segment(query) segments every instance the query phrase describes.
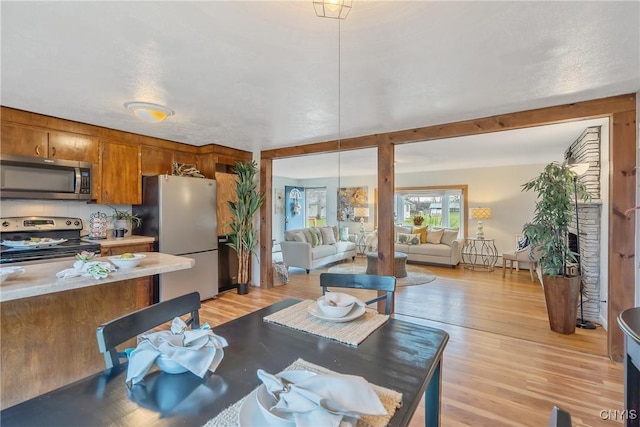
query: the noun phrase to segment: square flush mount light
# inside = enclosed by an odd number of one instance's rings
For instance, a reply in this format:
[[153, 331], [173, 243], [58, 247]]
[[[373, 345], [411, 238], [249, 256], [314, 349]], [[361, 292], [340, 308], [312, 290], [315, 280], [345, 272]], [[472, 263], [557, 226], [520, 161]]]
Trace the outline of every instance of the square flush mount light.
[[160, 122], [169, 117], [175, 115], [174, 111], [161, 105], [144, 102], [128, 102], [123, 105], [137, 117], [142, 120], [147, 122], [154, 123]]
[[313, 0], [313, 4], [315, 12], [318, 17], [338, 19], [345, 19], [349, 13], [352, 7], [352, 0]]

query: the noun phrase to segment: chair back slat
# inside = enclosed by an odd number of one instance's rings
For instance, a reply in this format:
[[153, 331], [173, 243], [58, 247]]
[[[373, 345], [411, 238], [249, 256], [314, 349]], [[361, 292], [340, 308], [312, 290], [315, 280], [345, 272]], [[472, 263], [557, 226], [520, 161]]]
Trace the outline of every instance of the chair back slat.
[[327, 288], [345, 288], [382, 291], [386, 293], [364, 302], [368, 305], [382, 300], [386, 300], [385, 307], [385, 314], [390, 314], [393, 295], [396, 289], [396, 278], [393, 276], [386, 276], [362, 274], [349, 274], [327, 273], [321, 273], [320, 278], [320, 283], [323, 295], [327, 292]]
[[129, 339], [185, 314], [189, 313], [190, 317], [186, 322], [192, 329], [200, 327], [199, 312], [201, 305], [199, 292], [195, 292], [152, 305], [102, 324], [96, 330], [99, 351], [104, 354], [106, 367], [110, 368], [120, 363], [116, 347]]

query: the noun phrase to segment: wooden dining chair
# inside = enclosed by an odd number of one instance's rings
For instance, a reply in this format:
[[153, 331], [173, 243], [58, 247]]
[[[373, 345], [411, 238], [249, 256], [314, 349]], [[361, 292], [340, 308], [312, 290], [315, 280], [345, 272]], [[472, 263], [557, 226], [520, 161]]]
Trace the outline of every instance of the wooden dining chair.
[[393, 296], [396, 289], [396, 278], [393, 276], [387, 276], [360, 274], [350, 274], [320, 273], [320, 284], [322, 288], [322, 295], [326, 293], [328, 287], [337, 288], [346, 288], [370, 290], [375, 290], [385, 292], [385, 293], [365, 302], [368, 305], [382, 300], [386, 300], [384, 315], [391, 314], [391, 305], [393, 300]]
[[152, 305], [104, 323], [97, 328], [96, 333], [99, 350], [104, 355], [106, 368], [111, 368], [120, 364], [120, 358], [126, 359], [126, 353], [116, 351], [116, 347], [128, 340], [185, 314], [191, 314], [186, 324], [193, 329], [200, 327], [199, 312], [201, 305], [199, 292], [195, 292]]

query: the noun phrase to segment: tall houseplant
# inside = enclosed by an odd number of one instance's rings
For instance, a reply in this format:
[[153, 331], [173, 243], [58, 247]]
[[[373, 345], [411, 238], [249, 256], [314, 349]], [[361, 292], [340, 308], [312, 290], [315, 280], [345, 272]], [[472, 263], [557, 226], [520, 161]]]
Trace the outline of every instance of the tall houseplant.
[[568, 243], [568, 229], [573, 217], [574, 205], [574, 193], [581, 201], [587, 201], [590, 197], [584, 185], [578, 181], [576, 175], [567, 164], [554, 162], [547, 165], [539, 176], [522, 185], [523, 191], [534, 191], [538, 194], [532, 222], [525, 225], [523, 231], [528, 238], [532, 248], [537, 248], [540, 252], [539, 264], [542, 271], [542, 278], [550, 326], [553, 331], [567, 334], [574, 333], [576, 324], [578, 299], [580, 290], [581, 277], [569, 275], [568, 266], [576, 263], [578, 254], [570, 250]]
[[229, 224], [231, 231], [227, 245], [236, 251], [238, 258], [238, 293], [244, 293], [248, 292], [251, 255], [258, 241], [258, 236], [253, 224], [253, 218], [263, 204], [264, 196], [259, 193], [255, 179], [258, 170], [256, 162], [236, 162], [234, 171], [237, 176], [236, 187], [236, 201], [227, 201], [232, 218]]

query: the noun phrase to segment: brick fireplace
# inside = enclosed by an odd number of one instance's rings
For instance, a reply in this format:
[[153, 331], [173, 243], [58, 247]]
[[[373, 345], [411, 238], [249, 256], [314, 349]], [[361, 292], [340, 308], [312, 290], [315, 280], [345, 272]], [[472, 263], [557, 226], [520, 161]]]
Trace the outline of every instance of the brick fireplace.
[[584, 319], [599, 322], [600, 312], [600, 266], [601, 253], [600, 249], [601, 239], [601, 211], [602, 207], [600, 189], [601, 166], [600, 159], [600, 141], [601, 127], [588, 127], [581, 135], [567, 150], [579, 163], [589, 162], [589, 168], [585, 174], [578, 178], [586, 187], [591, 196], [591, 200], [586, 203], [578, 203], [577, 211], [579, 226], [579, 235], [577, 237], [575, 212], [569, 228], [569, 242], [575, 251], [575, 239], [578, 239], [580, 251], [580, 265], [583, 281]]

